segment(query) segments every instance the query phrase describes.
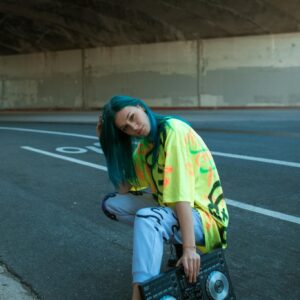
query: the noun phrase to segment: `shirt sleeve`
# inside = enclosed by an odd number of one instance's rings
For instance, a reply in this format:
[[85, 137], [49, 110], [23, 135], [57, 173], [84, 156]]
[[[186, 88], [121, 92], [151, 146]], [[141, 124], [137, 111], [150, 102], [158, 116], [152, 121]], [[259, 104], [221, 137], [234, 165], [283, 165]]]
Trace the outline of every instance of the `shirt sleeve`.
[[163, 183], [163, 197], [162, 202], [166, 204], [174, 204], [181, 201], [186, 201], [190, 202], [191, 206], [194, 207], [195, 185], [195, 170], [192, 162], [192, 158], [189, 149], [188, 141], [189, 127], [187, 126], [177, 126], [174, 128], [170, 128], [168, 132], [164, 148], [165, 152], [164, 178]]

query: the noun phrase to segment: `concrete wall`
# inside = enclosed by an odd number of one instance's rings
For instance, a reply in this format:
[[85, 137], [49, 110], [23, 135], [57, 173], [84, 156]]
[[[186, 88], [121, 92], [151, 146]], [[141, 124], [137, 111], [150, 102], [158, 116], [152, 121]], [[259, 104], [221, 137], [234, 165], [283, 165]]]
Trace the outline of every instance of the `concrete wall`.
[[86, 50], [86, 77], [86, 94], [89, 101], [89, 105], [96, 106], [105, 101], [114, 94], [126, 94], [147, 99], [149, 105], [156, 106], [192, 106], [197, 105], [197, 42], [193, 41], [191, 42], [176, 42], [141, 45], [125, 46], [110, 48], [103, 48]]
[[200, 65], [202, 66], [200, 78], [201, 90], [201, 105], [213, 105], [213, 101], [217, 105], [241, 106], [296, 105], [300, 105], [300, 33], [296, 34], [288, 34], [235, 38], [208, 40], [203, 41], [203, 48]]
[[46, 108], [60, 108], [64, 107], [79, 108], [82, 106], [82, 73], [81, 52], [77, 50], [73, 51], [40, 53], [27, 55], [6, 56], [0, 57], [0, 109]]
[[47, 108], [94, 108], [102, 106], [105, 101], [115, 94], [125, 94], [143, 98], [152, 106], [183, 106], [187, 107], [202, 106], [282, 106], [300, 106], [300, 33], [288, 34], [204, 40], [198, 41], [175, 42], [90, 49], [0, 57], [0, 109]]

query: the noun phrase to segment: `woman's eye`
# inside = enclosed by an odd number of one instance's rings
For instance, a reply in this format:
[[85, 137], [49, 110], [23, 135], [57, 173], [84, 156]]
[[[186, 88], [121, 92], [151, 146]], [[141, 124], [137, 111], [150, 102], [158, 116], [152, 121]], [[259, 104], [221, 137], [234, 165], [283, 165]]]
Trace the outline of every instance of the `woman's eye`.
[[132, 121], [134, 120], [134, 114], [131, 114], [130, 119], [129, 117], [130, 121]]

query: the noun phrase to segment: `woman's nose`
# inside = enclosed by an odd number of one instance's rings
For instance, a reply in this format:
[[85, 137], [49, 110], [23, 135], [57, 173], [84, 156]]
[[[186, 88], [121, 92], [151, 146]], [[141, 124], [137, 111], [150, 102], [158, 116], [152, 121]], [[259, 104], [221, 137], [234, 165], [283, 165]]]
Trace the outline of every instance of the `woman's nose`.
[[131, 127], [134, 131], [137, 130], [138, 126], [134, 121], [132, 124], [131, 122]]

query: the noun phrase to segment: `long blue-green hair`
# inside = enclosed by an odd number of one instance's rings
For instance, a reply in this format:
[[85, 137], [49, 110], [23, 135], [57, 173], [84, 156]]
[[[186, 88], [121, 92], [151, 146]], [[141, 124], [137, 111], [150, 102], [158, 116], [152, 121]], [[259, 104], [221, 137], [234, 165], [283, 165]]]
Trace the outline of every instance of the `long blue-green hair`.
[[103, 108], [101, 133], [99, 138], [102, 149], [106, 158], [108, 173], [110, 179], [116, 188], [120, 187], [124, 183], [129, 182], [134, 185], [138, 183], [133, 161], [133, 152], [136, 146], [136, 138], [133, 137], [126, 134], [116, 127], [115, 122], [115, 114], [127, 106], [139, 106], [143, 108], [149, 119], [151, 128], [149, 134], [146, 138], [153, 144], [152, 157], [152, 166], [156, 163], [158, 155], [158, 150], [160, 143], [160, 133], [165, 130], [166, 120], [170, 118], [169, 116], [165, 116], [154, 113], [142, 100], [126, 96], [114, 96]]

